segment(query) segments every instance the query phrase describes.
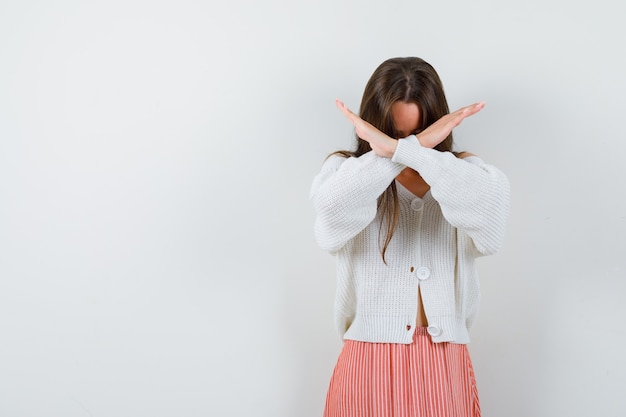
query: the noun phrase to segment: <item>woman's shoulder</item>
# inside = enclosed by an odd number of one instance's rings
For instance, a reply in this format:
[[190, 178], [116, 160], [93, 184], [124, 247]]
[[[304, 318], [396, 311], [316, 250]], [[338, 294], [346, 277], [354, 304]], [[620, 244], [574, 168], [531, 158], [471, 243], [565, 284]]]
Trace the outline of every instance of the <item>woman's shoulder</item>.
[[324, 161], [322, 166], [322, 170], [329, 169], [336, 169], [344, 162], [353, 157], [350, 153], [346, 151], [337, 151], [328, 155]]
[[476, 157], [478, 156], [474, 154], [466, 151], [461, 151], [463, 152], [457, 152], [455, 153], [456, 157], [460, 159], [464, 159], [470, 157]]

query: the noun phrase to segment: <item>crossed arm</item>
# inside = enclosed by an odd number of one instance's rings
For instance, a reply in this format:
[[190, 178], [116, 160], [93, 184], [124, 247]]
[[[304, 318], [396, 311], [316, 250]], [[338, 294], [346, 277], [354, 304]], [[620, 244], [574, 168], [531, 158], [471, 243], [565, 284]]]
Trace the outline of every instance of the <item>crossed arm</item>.
[[[339, 109], [355, 128], [357, 135], [361, 138], [369, 143], [372, 149], [377, 155], [390, 158], [392, 157], [397, 147], [398, 140], [388, 136], [354, 113], [341, 101], [337, 99], [336, 104]], [[428, 148], [433, 148], [443, 141], [449, 135], [451, 131], [461, 123], [464, 119], [477, 113], [485, 106], [485, 102], [479, 102], [474, 104], [461, 108], [452, 113], [445, 115], [421, 132], [418, 137], [421, 146]]]

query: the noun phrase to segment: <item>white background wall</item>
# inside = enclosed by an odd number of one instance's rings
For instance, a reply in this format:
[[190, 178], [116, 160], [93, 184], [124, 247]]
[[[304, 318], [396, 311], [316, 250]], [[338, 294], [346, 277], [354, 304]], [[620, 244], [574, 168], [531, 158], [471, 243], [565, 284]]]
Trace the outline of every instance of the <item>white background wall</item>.
[[452, 109], [483, 99], [488, 107], [456, 131], [459, 149], [475, 152], [508, 173], [513, 187], [513, 208], [506, 242], [501, 254], [480, 260], [484, 298], [471, 345], [485, 417], [622, 416], [626, 405], [625, 313], [626, 235], [625, 164], [626, 63], [623, 50], [625, 5], [616, 0], [575, 3], [555, 0], [504, 1], [223, 1], [0, 1], [0, 417], [321, 416], [327, 384], [341, 345], [333, 329], [334, 259], [317, 248], [312, 237], [313, 212], [307, 197], [310, 183], [328, 152], [351, 146], [351, 128], [334, 107], [335, 96], [357, 109], [365, 83], [376, 66], [388, 57], [416, 55], [428, 60], [441, 74]]

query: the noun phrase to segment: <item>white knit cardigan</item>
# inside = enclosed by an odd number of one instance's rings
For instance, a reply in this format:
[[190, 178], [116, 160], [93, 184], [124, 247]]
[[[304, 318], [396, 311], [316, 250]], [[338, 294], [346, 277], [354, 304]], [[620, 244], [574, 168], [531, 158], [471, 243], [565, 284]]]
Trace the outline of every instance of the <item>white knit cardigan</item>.
[[[428, 330], [434, 342], [468, 343], [470, 328], [476, 316], [480, 294], [475, 262], [476, 257], [495, 253], [502, 244], [510, 203], [509, 181], [501, 171], [474, 156], [459, 160], [454, 154], [422, 147], [414, 135], [400, 140], [392, 158], [380, 157], [371, 151], [357, 158], [345, 158], [335, 155], [328, 158], [313, 182], [310, 195], [317, 213], [315, 235], [320, 246], [337, 257], [337, 286], [335, 306], [335, 319], [338, 332], [343, 338], [368, 342], [411, 343], [416, 324], [419, 287], [429, 326]], [[381, 215], [377, 211], [377, 199], [406, 166], [415, 169], [430, 186], [430, 191], [422, 198], [418, 198], [397, 182], [399, 202], [399, 221], [383, 261], [380, 250], [387, 229], [381, 229]]]

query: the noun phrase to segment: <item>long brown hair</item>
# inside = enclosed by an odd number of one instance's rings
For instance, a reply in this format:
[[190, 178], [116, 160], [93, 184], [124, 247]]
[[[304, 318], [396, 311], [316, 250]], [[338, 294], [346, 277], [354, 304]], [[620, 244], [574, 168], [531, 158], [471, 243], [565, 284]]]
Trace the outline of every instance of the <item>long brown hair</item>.
[[[364, 90], [359, 113], [361, 118], [389, 136], [395, 139], [396, 133], [391, 112], [392, 105], [397, 102], [416, 103], [421, 113], [420, 129], [424, 129], [449, 112], [449, 109], [440, 78], [432, 66], [422, 59], [414, 57], [388, 59], [378, 66], [370, 78]], [[378, 199], [378, 210], [382, 210], [382, 222], [379, 231], [379, 242], [382, 235], [383, 225], [386, 232], [381, 250], [381, 255], [385, 263], [385, 253], [398, 223], [399, 209], [397, 190], [394, 180]], [[370, 151], [371, 147], [368, 142], [356, 136], [356, 150], [352, 151], [345, 150], [334, 152], [345, 157], [358, 157]], [[440, 151], [452, 151], [453, 141], [452, 132], [446, 139], [434, 148]]]

